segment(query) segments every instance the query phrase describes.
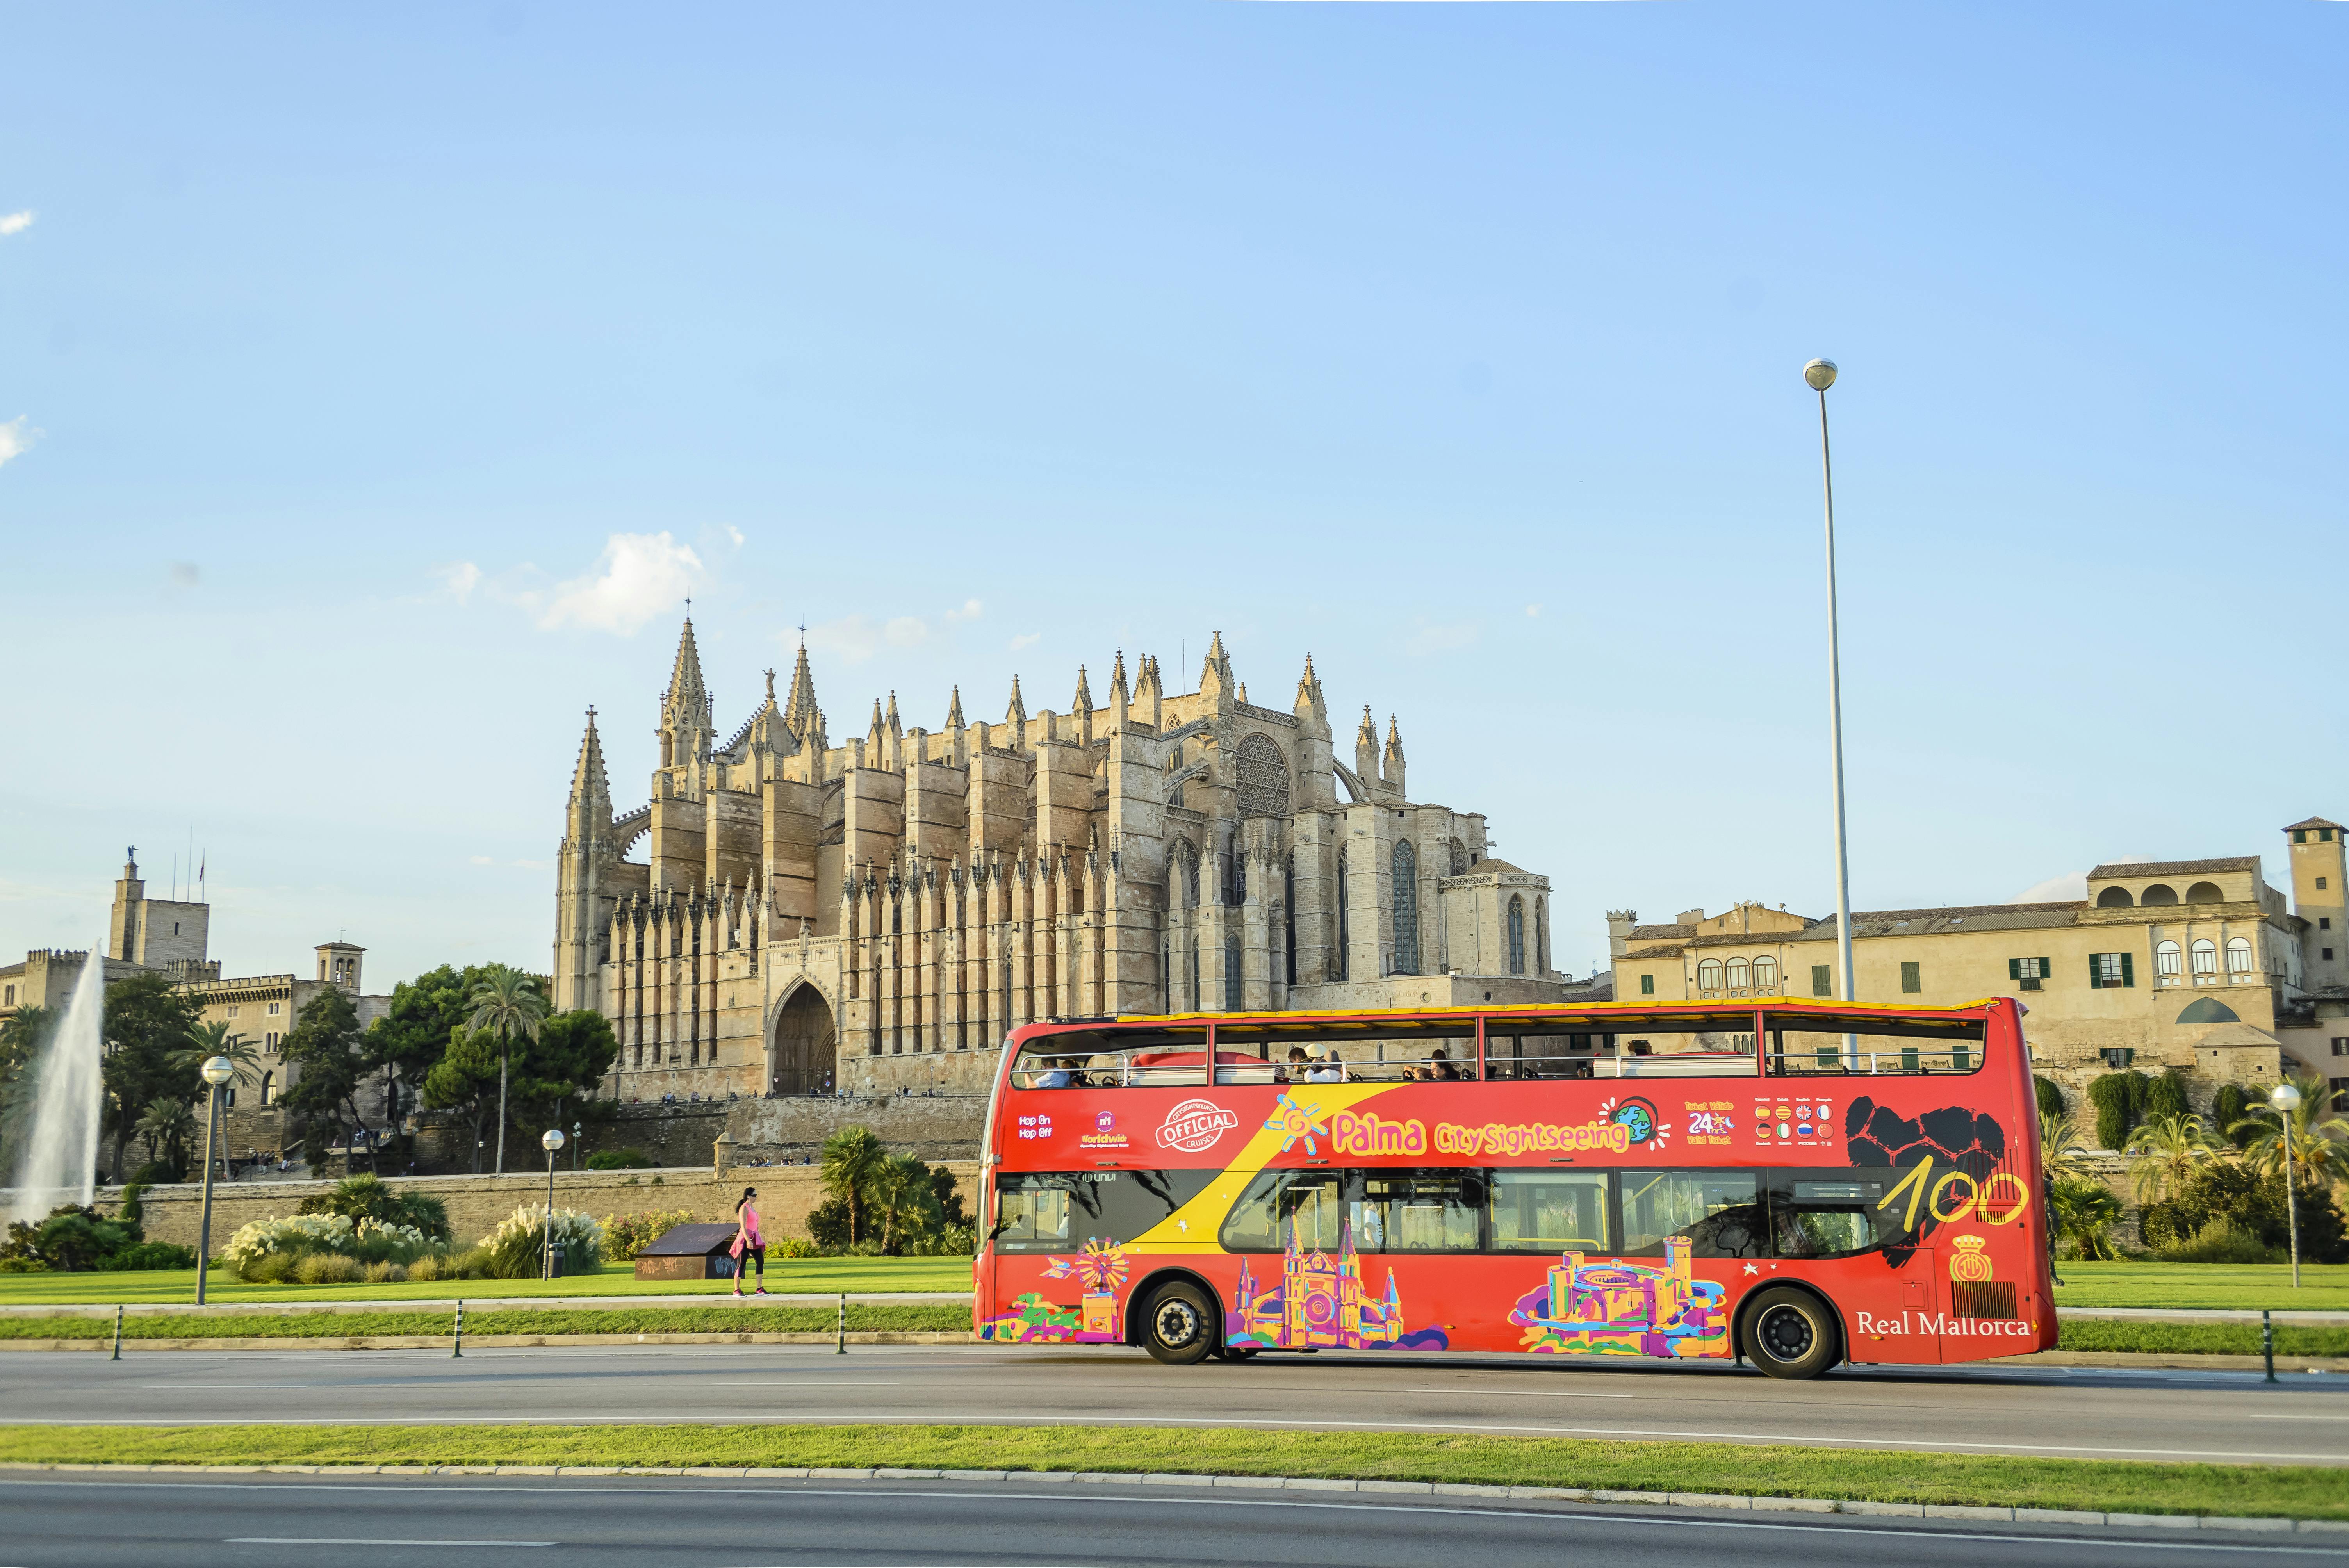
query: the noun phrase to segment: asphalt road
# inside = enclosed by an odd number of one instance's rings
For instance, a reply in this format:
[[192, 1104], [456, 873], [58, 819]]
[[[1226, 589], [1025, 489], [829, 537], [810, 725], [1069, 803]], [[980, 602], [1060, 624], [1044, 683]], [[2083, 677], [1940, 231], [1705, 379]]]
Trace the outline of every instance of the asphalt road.
[[677, 1346], [475, 1349], [460, 1359], [429, 1351], [139, 1352], [133, 1346], [119, 1363], [88, 1353], [0, 1352], [0, 1421], [133, 1424], [267, 1421], [393, 1423], [829, 1422], [903, 1421], [1257, 1426], [1829, 1445], [2083, 1457], [2349, 1465], [2349, 1377], [2295, 1374], [2269, 1387], [2256, 1375], [1983, 1366], [1930, 1369], [1847, 1369], [1808, 1383], [1777, 1382], [1746, 1369], [1489, 1357], [1320, 1353], [1170, 1369], [1124, 1349], [1037, 1350], [972, 1346], [852, 1348], [845, 1357], [814, 1346]]
[[2197, 1535], [1812, 1517], [1779, 1521], [1691, 1510], [1645, 1511], [1557, 1505], [1227, 1498], [1188, 1488], [1030, 1489], [924, 1483], [676, 1482], [626, 1478], [322, 1482], [296, 1477], [203, 1481], [0, 1479], [0, 1553], [16, 1568], [171, 1563], [176, 1568], [316, 1568], [323, 1563], [395, 1568], [550, 1563], [657, 1568], [685, 1564], [1179, 1564], [1270, 1563], [1288, 1568], [1431, 1568], [1592, 1565], [1619, 1568], [1720, 1563], [1826, 1568], [1971, 1568], [1991, 1560], [2006, 1568], [2140, 1568], [2150, 1563], [2187, 1568], [2275, 1568], [2349, 1563], [2349, 1545], [2289, 1536], [2231, 1541]]

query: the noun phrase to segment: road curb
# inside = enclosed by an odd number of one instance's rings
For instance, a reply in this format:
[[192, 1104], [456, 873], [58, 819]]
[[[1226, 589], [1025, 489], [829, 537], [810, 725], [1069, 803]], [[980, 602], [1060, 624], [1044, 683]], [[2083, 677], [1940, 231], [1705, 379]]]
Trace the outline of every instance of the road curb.
[[545, 1477], [635, 1476], [678, 1480], [941, 1480], [957, 1483], [1046, 1482], [1258, 1489], [1362, 1494], [1424, 1496], [1922, 1519], [2077, 1525], [2099, 1528], [2207, 1530], [2240, 1532], [2349, 1534], [2349, 1521], [2302, 1520], [2273, 1516], [2166, 1515], [2024, 1508], [1574, 1488], [1508, 1487], [1483, 1484], [1294, 1477], [1245, 1477], [1185, 1473], [1021, 1471], [828, 1467], [563, 1467], [541, 1465], [447, 1465], [288, 1464], [226, 1465], [0, 1461], [0, 1472], [240, 1475], [253, 1474]]
[[[833, 1345], [838, 1336], [833, 1333], [764, 1332], [574, 1335], [465, 1335], [465, 1346], [477, 1348], [591, 1346], [619, 1347], [634, 1345]], [[447, 1349], [452, 1337], [445, 1334], [434, 1336], [350, 1336], [125, 1338], [124, 1348], [130, 1353], [151, 1351]], [[845, 1341], [860, 1345], [957, 1345], [984, 1343], [961, 1331], [849, 1331]], [[110, 1351], [111, 1340], [106, 1337], [62, 1339], [0, 1339], [0, 1351]]]

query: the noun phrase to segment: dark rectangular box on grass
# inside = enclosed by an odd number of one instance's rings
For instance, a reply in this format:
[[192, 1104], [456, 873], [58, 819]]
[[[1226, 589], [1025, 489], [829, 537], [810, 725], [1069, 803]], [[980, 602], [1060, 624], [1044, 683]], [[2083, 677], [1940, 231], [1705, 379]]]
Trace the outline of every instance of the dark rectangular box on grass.
[[730, 1251], [739, 1229], [734, 1223], [689, 1223], [678, 1225], [639, 1251], [635, 1261], [635, 1277], [640, 1280], [731, 1279], [738, 1266]]

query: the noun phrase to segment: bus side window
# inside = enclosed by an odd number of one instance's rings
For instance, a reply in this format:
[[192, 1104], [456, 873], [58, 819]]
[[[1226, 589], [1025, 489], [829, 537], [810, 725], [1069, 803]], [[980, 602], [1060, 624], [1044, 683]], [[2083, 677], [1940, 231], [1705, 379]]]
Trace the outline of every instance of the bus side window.
[[1486, 1172], [1472, 1169], [1375, 1170], [1358, 1172], [1361, 1198], [1350, 1205], [1354, 1244], [1361, 1252], [1477, 1252], [1485, 1199]]
[[1691, 1255], [1699, 1258], [1741, 1258], [1768, 1255], [1769, 1239], [1766, 1215], [1753, 1171], [1627, 1171], [1620, 1174], [1624, 1254], [1660, 1254], [1665, 1237], [1684, 1234], [1691, 1242]]
[[1009, 1243], [1065, 1244], [1069, 1236], [1071, 1205], [1066, 1176], [1008, 1174], [999, 1177], [996, 1238]]
[[1874, 1251], [1901, 1237], [1899, 1206], [1885, 1207], [1882, 1202], [1898, 1178], [1889, 1171], [1790, 1170], [1772, 1172], [1770, 1197], [1772, 1229], [1775, 1255], [1782, 1258], [1829, 1258], [1851, 1256]]
[[1221, 1231], [1220, 1244], [1233, 1252], [1277, 1252], [1286, 1250], [1293, 1229], [1299, 1248], [1335, 1251], [1340, 1244], [1343, 1212], [1341, 1175], [1334, 1171], [1260, 1171], [1232, 1208]]
[[1606, 1176], [1602, 1171], [1493, 1171], [1489, 1191], [1491, 1251], [1557, 1253], [1578, 1250], [1589, 1253], [1609, 1253]]

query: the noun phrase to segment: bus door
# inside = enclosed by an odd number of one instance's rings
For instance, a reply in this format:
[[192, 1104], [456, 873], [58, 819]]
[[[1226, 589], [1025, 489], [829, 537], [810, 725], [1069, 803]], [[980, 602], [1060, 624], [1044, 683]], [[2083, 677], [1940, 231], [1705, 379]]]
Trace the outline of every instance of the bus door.
[[1935, 1248], [1909, 1233], [1895, 1192], [1900, 1173], [1880, 1167], [1779, 1169], [1768, 1172], [1774, 1252], [1780, 1263], [1841, 1264], [1839, 1267], [1801, 1270], [1799, 1274], [1828, 1293], [1844, 1315], [1853, 1360], [1934, 1363], [1941, 1358], [1939, 1322], [1946, 1305], [1934, 1281], [1945, 1262]]

